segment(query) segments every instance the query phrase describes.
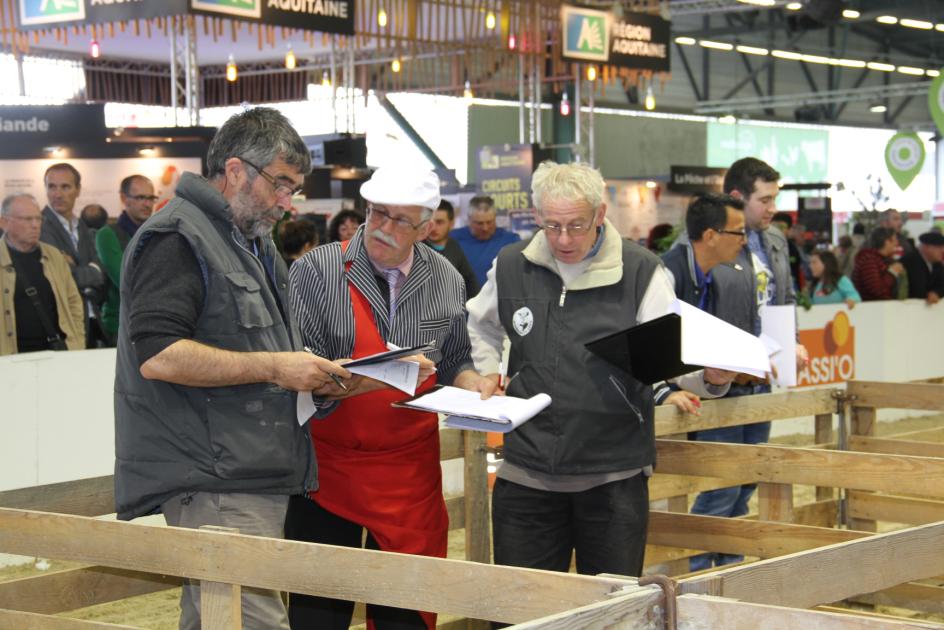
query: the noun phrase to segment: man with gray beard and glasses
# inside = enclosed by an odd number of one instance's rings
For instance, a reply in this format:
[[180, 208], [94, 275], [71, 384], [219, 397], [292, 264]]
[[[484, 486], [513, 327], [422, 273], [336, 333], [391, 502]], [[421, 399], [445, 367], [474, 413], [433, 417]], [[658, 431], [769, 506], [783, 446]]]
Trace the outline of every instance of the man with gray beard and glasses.
[[[367, 219], [350, 240], [318, 247], [296, 261], [291, 268], [292, 298], [304, 341], [316, 353], [334, 359], [359, 358], [386, 350], [391, 343], [406, 349], [430, 343], [433, 348], [412, 358], [421, 364], [415, 385], [420, 393], [439, 383], [481, 392], [483, 398], [493, 393], [497, 386], [474, 371], [465, 319], [465, 282], [448, 260], [423, 244], [431, 229], [430, 220], [440, 201], [440, 181], [432, 171], [401, 166], [379, 168], [359, 191], [367, 203]], [[448, 519], [442, 492], [437, 414], [390, 407], [391, 403], [407, 399], [407, 394], [367, 377], [355, 377], [347, 391], [316, 399], [316, 419], [308, 423], [319, 461], [320, 489], [291, 497], [285, 529], [287, 539], [437, 557], [446, 556]], [[292, 594], [288, 603], [292, 630], [349, 628], [354, 602]], [[435, 614], [367, 604], [367, 618], [377, 630], [435, 629]]]
[[[274, 109], [255, 108], [229, 118], [210, 143], [207, 159], [208, 180], [187, 172], [181, 177], [174, 199], [140, 226], [126, 248], [121, 275], [120, 314], [115, 393], [116, 427], [115, 499], [118, 517], [125, 520], [162, 511], [169, 525], [194, 529], [206, 524], [234, 528], [245, 534], [282, 538], [289, 496], [317, 489], [316, 466], [308, 432], [296, 422], [296, 392], [306, 390], [325, 397], [341, 391], [331, 378], [351, 378], [351, 373], [332, 362], [305, 351], [289, 302], [287, 270], [269, 235], [311, 168], [308, 150], [287, 119]], [[242, 588], [242, 628], [251, 629], [289, 628], [285, 606], [277, 592]], [[200, 585], [186, 583], [182, 591], [180, 629], [200, 628]]]

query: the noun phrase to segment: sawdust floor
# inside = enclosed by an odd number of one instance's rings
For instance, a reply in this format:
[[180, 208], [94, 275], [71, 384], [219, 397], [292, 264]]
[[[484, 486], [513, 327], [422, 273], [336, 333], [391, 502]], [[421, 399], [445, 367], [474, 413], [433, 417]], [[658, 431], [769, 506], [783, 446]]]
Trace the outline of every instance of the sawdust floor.
[[[72, 618], [127, 625], [149, 630], [177, 630], [179, 589], [165, 591], [72, 611], [61, 615]], [[880, 423], [877, 428], [878, 436], [937, 427], [944, 423], [944, 414]], [[925, 614], [903, 609], [881, 606], [866, 609], [871, 612], [930, 621], [944, 622], [944, 615]], [[0, 568], [0, 582], [34, 575], [42, 573], [31, 564]], [[460, 559], [464, 558], [464, 530], [450, 531], [448, 557]], [[816, 493], [812, 486], [796, 486], [794, 493], [796, 505], [812, 502]], [[798, 434], [778, 437], [773, 442], [790, 445], [810, 444], [811, 436]], [[61, 569], [80, 566], [76, 563], [52, 561], [50, 569]], [[880, 523], [880, 531], [887, 531], [903, 528], [902, 524]], [[450, 621], [450, 617], [440, 615], [440, 621]], [[752, 511], [756, 511], [756, 495], [752, 505]], [[930, 583], [944, 585], [942, 581]], [[944, 435], [938, 441], [944, 442]]]

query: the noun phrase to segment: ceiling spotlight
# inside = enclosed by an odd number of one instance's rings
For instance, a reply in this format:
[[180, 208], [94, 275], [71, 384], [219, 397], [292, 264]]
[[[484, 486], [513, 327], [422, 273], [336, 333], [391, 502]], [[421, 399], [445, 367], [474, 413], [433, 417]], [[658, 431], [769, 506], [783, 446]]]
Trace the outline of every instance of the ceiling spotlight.
[[651, 82], [647, 85], [647, 89], [644, 101], [644, 106], [646, 110], [651, 111], [655, 109], [656, 105], [656, 101], [653, 92]]
[[645, 186], [649, 189], [654, 189], [658, 187], [658, 186], [657, 182], [651, 180], [647, 180], [649, 181], [646, 181]]
[[748, 54], [760, 55], [764, 56], [769, 54], [769, 50], [765, 48], [756, 47], [744, 45], [737, 45], [735, 49], [738, 52]]
[[792, 11], [798, 11], [802, 9], [802, 3], [798, 2], [791, 2], [786, 5], [785, 6], [786, 9]]
[[101, 48], [99, 43], [96, 39], [92, 39], [90, 43], [89, 50], [89, 55], [94, 59], [98, 59], [101, 55]]
[[851, 9], [844, 9], [842, 12], [842, 16], [847, 19], [858, 19], [861, 15], [859, 11]]
[[378, 25], [382, 28], [386, 27], [388, 22], [388, 18], [385, 9], [381, 8], [377, 14], [377, 21]]
[[139, 148], [138, 153], [143, 157], [154, 157], [157, 153], [157, 149], [153, 146], [143, 147]]
[[893, 25], [898, 23], [898, 18], [893, 16], [884, 15], [876, 18], [876, 21], [883, 24]]
[[880, 62], [867, 62], [866, 67], [872, 70], [876, 70], [880, 71], [891, 72], [897, 68], [894, 65]]
[[485, 23], [487, 29], [492, 30], [496, 27], [496, 17], [494, 12], [489, 11], [486, 16]]
[[297, 62], [296, 56], [290, 44], [285, 56], [285, 68], [289, 70], [293, 70], [296, 68]]
[[766, 7], [773, 6], [776, 4], [775, 0], [738, 0], [738, 2], [751, 5], [758, 6], [764, 6]]
[[936, 78], [936, 77], [940, 76], [940, 71], [938, 70], [933, 70], [929, 69], [924, 71], [927, 76]]
[[884, 113], [887, 111], [887, 107], [883, 104], [874, 104], [869, 107], [869, 111], [873, 113]]
[[717, 42], [709, 40], [700, 40], [699, 43], [702, 47], [713, 49], [728, 51], [732, 51], [734, 47], [732, 44], [723, 42]]
[[598, 75], [597, 71], [596, 66], [592, 65], [588, 65], [586, 71], [586, 76], [587, 80], [592, 82], [596, 80]]
[[729, 114], [719, 117], [718, 122], [725, 124], [736, 124], [736, 116]]
[[391, 68], [392, 72], [397, 73], [399, 73], [401, 69], [401, 63], [399, 59], [394, 59], [391, 63]]
[[694, 38], [685, 36], [680, 36], [675, 38], [675, 43], [682, 45], [693, 45], [697, 42]]
[[921, 68], [905, 66], [899, 66], [897, 69], [898, 72], [904, 74], [916, 76], [925, 76], [925, 70]]
[[899, 25], [905, 27], [918, 29], [925, 30], [929, 30], [935, 27], [931, 22], [919, 20], [904, 18], [899, 21]]
[[232, 54], [230, 54], [226, 65], [226, 71], [225, 75], [227, 81], [231, 82], [235, 82], [238, 77], [238, 72], [234, 57]]

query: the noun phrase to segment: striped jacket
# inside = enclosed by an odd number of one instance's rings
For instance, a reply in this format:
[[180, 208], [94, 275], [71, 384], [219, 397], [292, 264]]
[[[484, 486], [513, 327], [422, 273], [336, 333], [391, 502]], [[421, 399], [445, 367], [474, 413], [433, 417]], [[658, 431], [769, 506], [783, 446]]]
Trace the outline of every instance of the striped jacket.
[[[346, 252], [342, 252], [340, 244], [336, 242], [316, 248], [294, 263], [290, 271], [292, 302], [305, 344], [315, 354], [332, 360], [350, 357], [354, 347], [355, 327], [348, 280], [369, 300], [382, 339], [401, 347], [416, 346], [435, 340], [435, 349], [426, 355], [437, 364], [438, 383], [449, 385], [462, 370], [475, 369], [470, 355], [471, 347], [465, 321], [465, 287], [461, 276], [445, 258], [421, 243], [414, 245], [414, 258], [409, 275], [399, 292], [393, 329], [390, 330], [387, 302], [378, 285], [363, 242], [364, 230], [363, 225], [352, 239]], [[350, 262], [350, 269], [345, 273], [345, 265]]]

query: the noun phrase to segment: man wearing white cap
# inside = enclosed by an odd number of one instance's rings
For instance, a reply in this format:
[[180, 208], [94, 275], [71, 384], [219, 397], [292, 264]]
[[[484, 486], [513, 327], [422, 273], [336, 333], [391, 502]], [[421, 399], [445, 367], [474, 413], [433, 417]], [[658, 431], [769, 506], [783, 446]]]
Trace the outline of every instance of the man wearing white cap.
[[[491, 394], [496, 386], [474, 370], [465, 319], [465, 292], [463, 279], [446, 259], [422, 244], [430, 232], [430, 218], [440, 202], [439, 179], [431, 171], [381, 167], [360, 189], [367, 205], [367, 220], [350, 240], [318, 247], [297, 261], [291, 269], [293, 304], [306, 345], [317, 355], [337, 359], [364, 356], [386, 350], [389, 343], [405, 348], [435, 342], [434, 349], [422, 357], [417, 392], [425, 391], [437, 382]], [[446, 556], [448, 519], [442, 495], [437, 415], [390, 407], [391, 403], [406, 398], [405, 394], [373, 379], [356, 376], [346, 390], [316, 402], [317, 411], [309, 426], [319, 460], [319, 491], [291, 499], [286, 524], [286, 538], [360, 548], [365, 527], [368, 548], [439, 557]], [[348, 628], [353, 610], [353, 602], [291, 594], [289, 610], [292, 629]], [[366, 608], [375, 628], [434, 628], [434, 614], [370, 605]]]

